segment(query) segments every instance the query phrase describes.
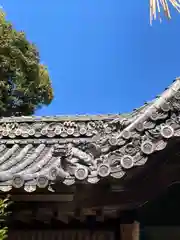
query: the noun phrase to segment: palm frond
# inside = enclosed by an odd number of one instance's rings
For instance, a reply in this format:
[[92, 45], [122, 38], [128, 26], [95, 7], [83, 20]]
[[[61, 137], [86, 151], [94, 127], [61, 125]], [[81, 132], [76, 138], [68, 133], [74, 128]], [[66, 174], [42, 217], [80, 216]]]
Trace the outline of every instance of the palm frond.
[[170, 9], [169, 8], [169, 4], [171, 4], [180, 14], [180, 0], [149, 0], [150, 2], [150, 24], [152, 24], [152, 21], [158, 18], [159, 18], [160, 22], [162, 21], [161, 18], [161, 9], [164, 12], [165, 16], [169, 19], [171, 19]]

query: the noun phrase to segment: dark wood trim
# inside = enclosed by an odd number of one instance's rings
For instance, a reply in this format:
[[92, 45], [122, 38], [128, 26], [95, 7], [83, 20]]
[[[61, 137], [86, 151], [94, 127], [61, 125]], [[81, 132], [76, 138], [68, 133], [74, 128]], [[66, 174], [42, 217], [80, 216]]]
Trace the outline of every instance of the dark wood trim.
[[121, 240], [139, 240], [140, 238], [140, 224], [138, 222], [134, 221], [133, 223], [129, 224], [121, 224], [120, 227], [121, 231], [120, 232], [121, 236], [120, 237]]

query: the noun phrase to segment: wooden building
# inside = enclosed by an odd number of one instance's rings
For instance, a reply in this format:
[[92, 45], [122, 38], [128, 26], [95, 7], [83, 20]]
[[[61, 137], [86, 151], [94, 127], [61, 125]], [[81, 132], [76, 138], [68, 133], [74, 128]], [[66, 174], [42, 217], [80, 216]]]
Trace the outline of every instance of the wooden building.
[[76, 239], [101, 240], [110, 239], [115, 240], [164, 239], [179, 239], [180, 235], [178, 216], [180, 211], [179, 204], [180, 157], [180, 79], [176, 79], [170, 87], [154, 100], [128, 114], [118, 115], [109, 115], [61, 117], [13, 117], [0, 119], [0, 188], [2, 197], [10, 193], [14, 202], [12, 206], [12, 213], [9, 220], [9, 239], [18, 240], [40, 239], [57, 240]]

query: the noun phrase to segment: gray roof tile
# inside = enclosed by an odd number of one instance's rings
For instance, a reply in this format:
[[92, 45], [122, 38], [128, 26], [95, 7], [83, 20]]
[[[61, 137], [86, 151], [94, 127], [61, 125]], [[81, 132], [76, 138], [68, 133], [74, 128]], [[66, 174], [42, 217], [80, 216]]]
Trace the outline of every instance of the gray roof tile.
[[96, 183], [101, 179], [110, 176], [114, 178], [119, 179], [128, 173], [129, 169], [145, 164], [152, 153], [162, 151], [168, 145], [168, 139], [180, 137], [180, 79], [176, 79], [176, 81], [162, 94], [157, 98], [134, 111], [132, 113], [119, 115], [95, 115], [42, 117], [28, 116], [4, 118], [0, 118], [0, 189], [3, 191], [8, 191], [13, 187], [19, 188], [23, 186], [26, 191], [34, 191], [36, 187], [45, 188], [58, 181], [68, 185], [78, 182]]

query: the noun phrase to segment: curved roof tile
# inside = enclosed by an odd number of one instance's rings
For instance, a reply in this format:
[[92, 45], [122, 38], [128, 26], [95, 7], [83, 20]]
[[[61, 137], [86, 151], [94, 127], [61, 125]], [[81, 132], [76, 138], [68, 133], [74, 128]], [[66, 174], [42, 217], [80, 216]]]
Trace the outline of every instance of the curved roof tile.
[[63, 117], [13, 117], [0, 119], [0, 189], [3, 191], [8, 191], [13, 187], [19, 188], [23, 187], [27, 191], [34, 191], [36, 187], [43, 188], [50, 186], [53, 183], [59, 181], [67, 185], [71, 185], [77, 182], [97, 183], [100, 179], [105, 178], [110, 176], [117, 179], [121, 178], [131, 169], [145, 164], [150, 156], [154, 153], [165, 149], [170, 139], [175, 139], [180, 137], [180, 79], [177, 79], [164, 93], [154, 100], [129, 114], [119, 115], [107, 115]]

